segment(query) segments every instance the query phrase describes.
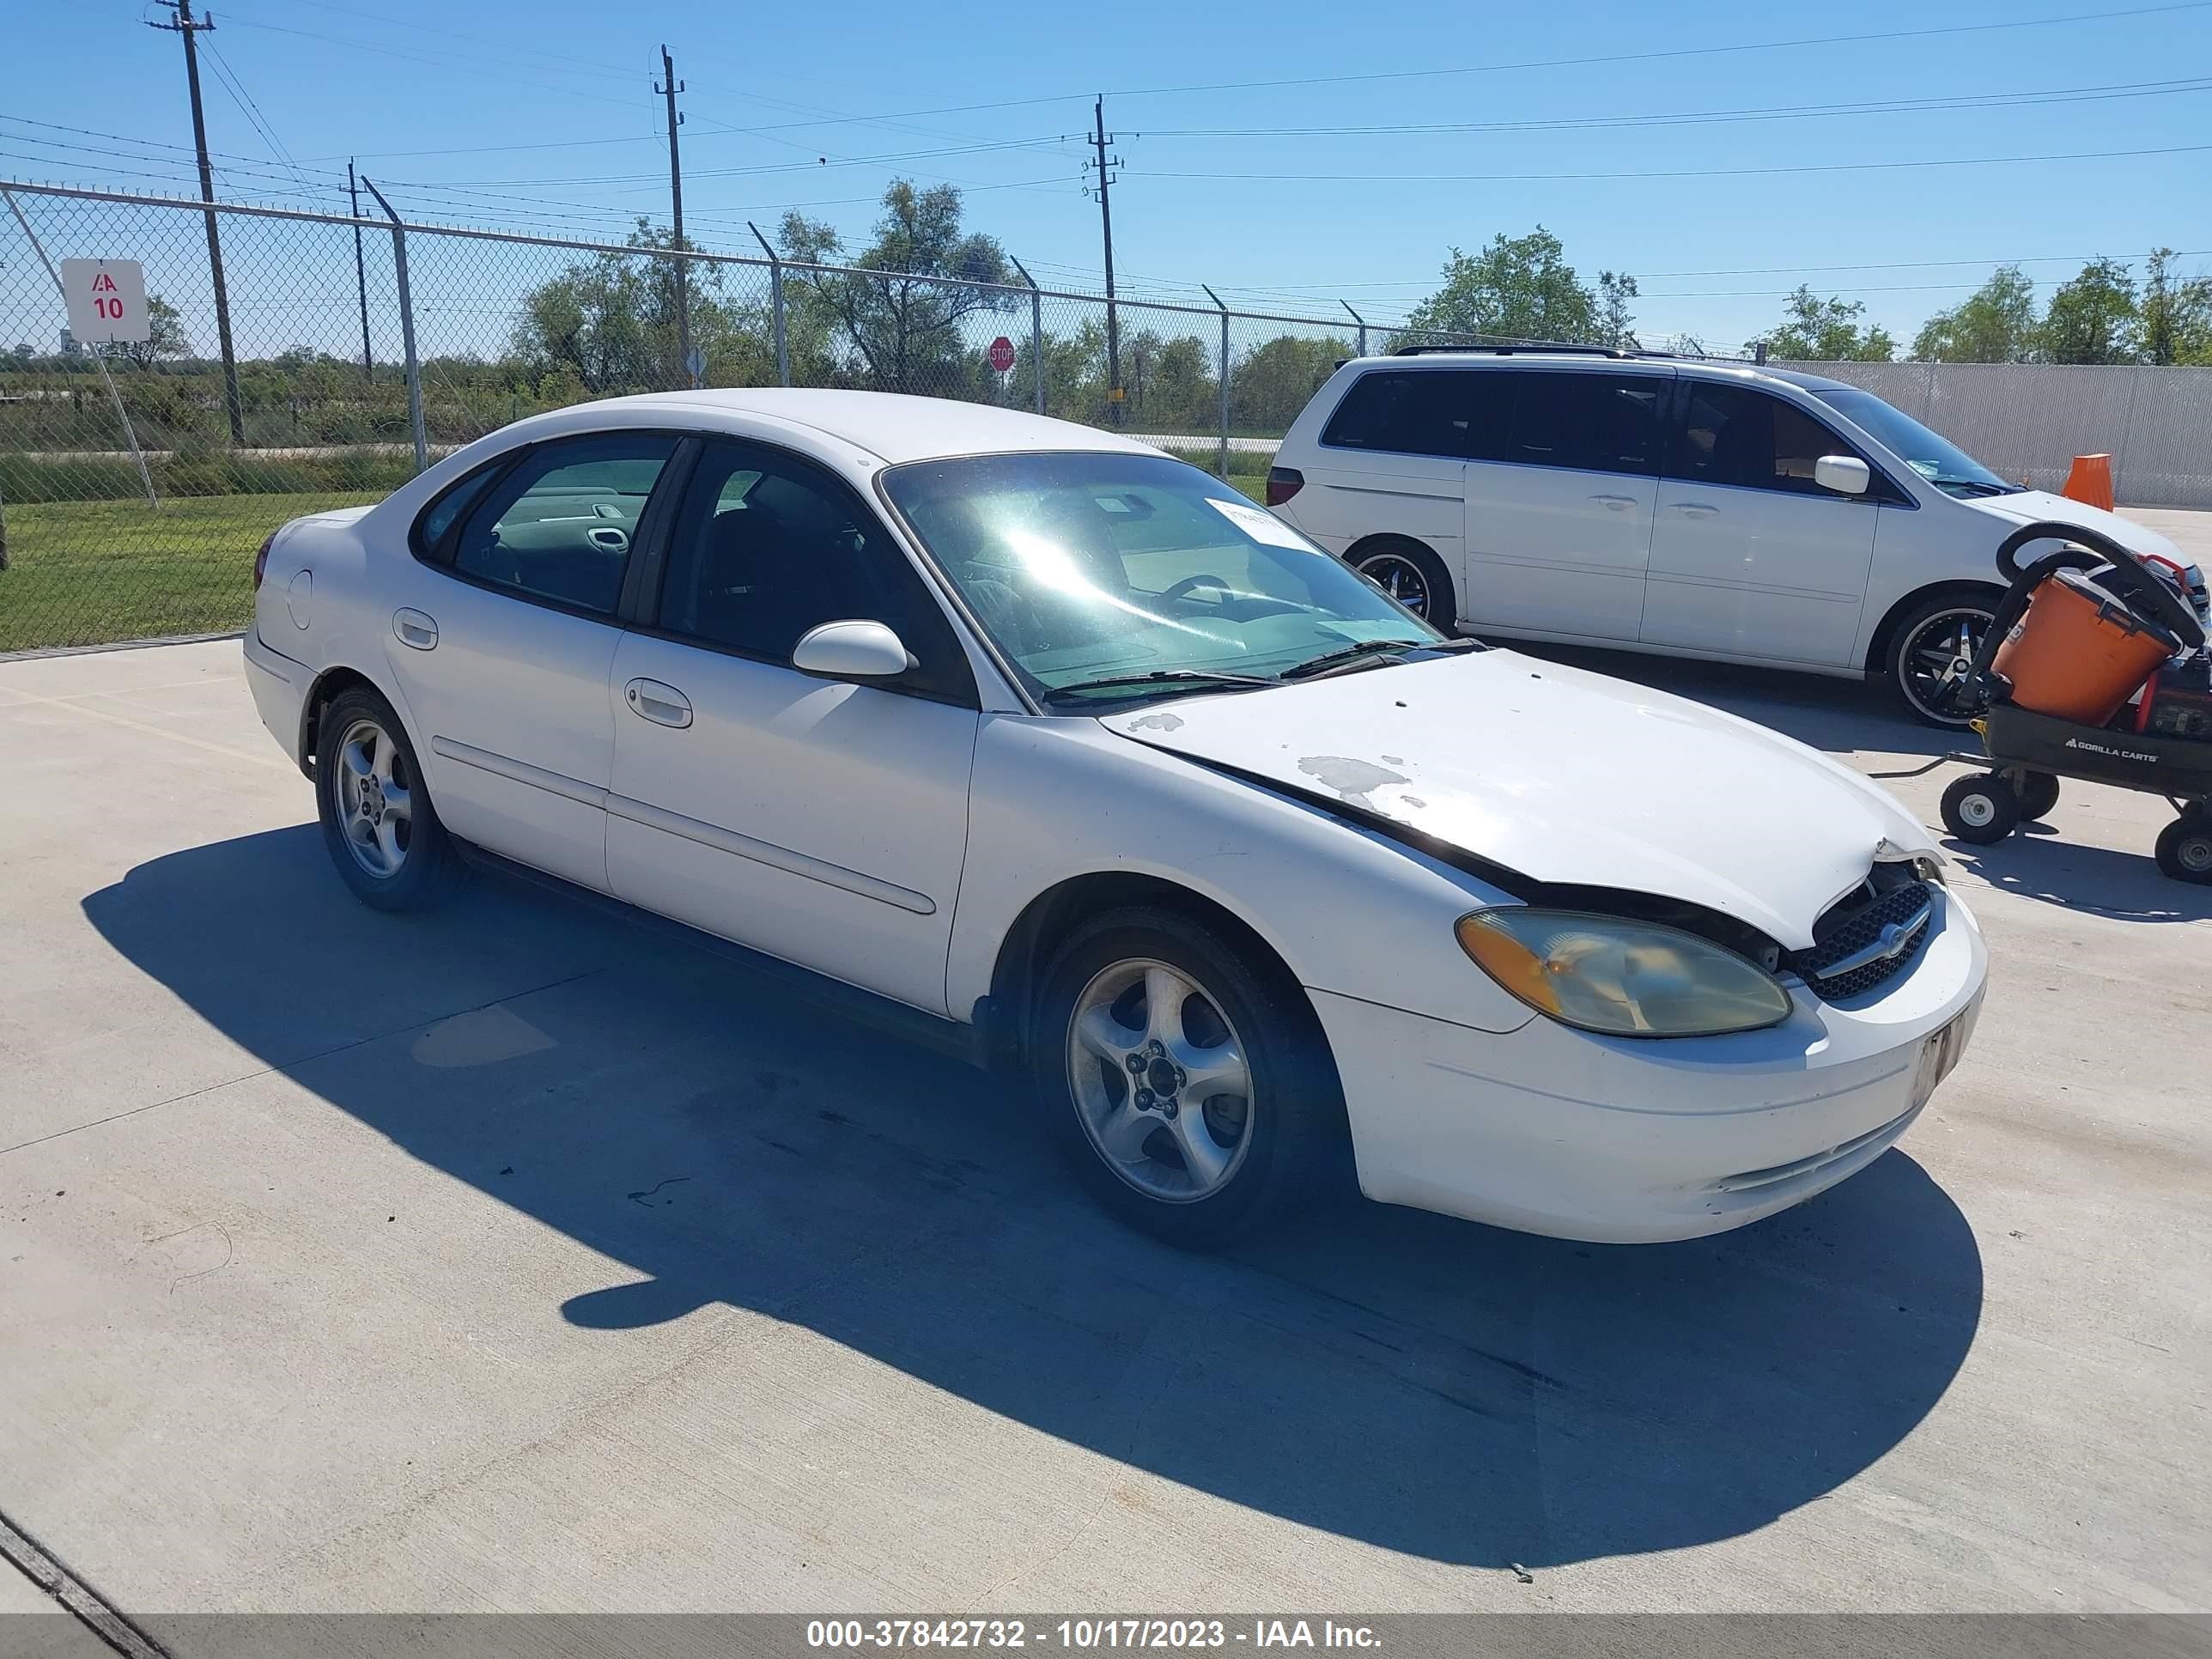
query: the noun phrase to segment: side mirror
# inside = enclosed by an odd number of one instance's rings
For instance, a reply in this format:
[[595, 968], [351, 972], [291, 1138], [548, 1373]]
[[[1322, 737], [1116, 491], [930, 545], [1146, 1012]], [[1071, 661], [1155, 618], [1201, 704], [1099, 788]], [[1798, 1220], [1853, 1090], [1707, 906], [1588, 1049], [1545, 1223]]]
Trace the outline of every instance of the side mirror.
[[918, 665], [892, 629], [879, 622], [858, 618], [826, 622], [808, 631], [798, 642], [792, 653], [792, 666], [804, 672], [829, 678], [864, 680], [895, 677]]
[[1814, 480], [1821, 487], [1842, 495], [1856, 496], [1865, 495], [1871, 487], [1871, 470], [1867, 463], [1855, 457], [1842, 455], [1828, 455], [1817, 459], [1814, 468]]

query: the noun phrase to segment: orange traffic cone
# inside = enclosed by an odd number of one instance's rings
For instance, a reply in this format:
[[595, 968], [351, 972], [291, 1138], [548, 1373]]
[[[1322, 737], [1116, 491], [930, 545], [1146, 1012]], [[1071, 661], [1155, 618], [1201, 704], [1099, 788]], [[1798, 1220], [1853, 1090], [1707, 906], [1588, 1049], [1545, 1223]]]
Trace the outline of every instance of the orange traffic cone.
[[2075, 456], [2062, 493], [2065, 496], [2111, 512], [2115, 505], [2112, 473], [2112, 457], [2107, 453]]

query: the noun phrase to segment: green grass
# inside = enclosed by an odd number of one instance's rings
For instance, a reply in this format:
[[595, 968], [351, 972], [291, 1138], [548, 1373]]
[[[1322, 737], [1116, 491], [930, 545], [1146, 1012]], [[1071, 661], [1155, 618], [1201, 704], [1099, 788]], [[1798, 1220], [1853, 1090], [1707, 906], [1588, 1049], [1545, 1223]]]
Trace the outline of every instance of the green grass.
[[280, 524], [308, 512], [375, 501], [378, 494], [318, 493], [202, 496], [167, 499], [157, 511], [136, 501], [99, 501], [4, 506], [8, 568], [0, 572], [0, 653], [241, 629], [252, 617], [252, 567], [259, 544]]

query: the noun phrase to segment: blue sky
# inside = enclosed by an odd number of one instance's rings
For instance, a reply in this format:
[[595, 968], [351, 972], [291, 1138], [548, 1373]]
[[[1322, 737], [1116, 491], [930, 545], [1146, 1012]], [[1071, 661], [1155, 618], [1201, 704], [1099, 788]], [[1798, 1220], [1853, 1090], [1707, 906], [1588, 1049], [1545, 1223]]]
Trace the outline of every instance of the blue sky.
[[[1622, 268], [1640, 277], [1639, 330], [1731, 345], [1768, 326], [1797, 282], [1860, 299], [1902, 338], [2005, 260], [2022, 260], [2043, 293], [2095, 253], [2139, 259], [2161, 242], [2212, 264], [2212, 4], [2141, 9], [2119, 0], [1953, 0], [1794, 9], [1730, 0], [1480, 9], [1432, 0], [1366, 4], [924, 7], [874, 0], [811, 7], [551, 0], [367, 0], [366, 9], [313, 0], [217, 0], [205, 94], [225, 191], [251, 200], [306, 190], [339, 203], [349, 154], [412, 216], [619, 238], [626, 215], [666, 216], [657, 49], [666, 41], [684, 81], [686, 210], [699, 240], [740, 252], [791, 203], [864, 243], [881, 188], [895, 174], [967, 186], [969, 222], [996, 234], [1044, 283], [1096, 284], [1099, 217], [1081, 190], [1091, 93], [1103, 91], [1123, 166], [1114, 191], [1117, 263], [1133, 290], [1184, 299], [1204, 280], [1236, 302], [1325, 314], [1341, 296], [1376, 318], [1398, 315], [1427, 290], [1449, 249], [1547, 224], [1583, 274]], [[14, 73], [0, 110], [0, 174], [157, 190], [190, 189], [188, 124], [177, 40], [143, 27], [137, 0], [24, 0], [5, 27]], [[2087, 160], [1814, 171], [1867, 163], [2174, 150]], [[1646, 118], [1872, 104], [1881, 112], [1638, 124]], [[1975, 27], [2126, 9], [2137, 14], [2024, 27]], [[1845, 34], [1876, 38], [1759, 50], [1705, 51]], [[1431, 131], [1319, 134], [1267, 130], [1382, 126]], [[292, 170], [224, 82], [232, 74]]]

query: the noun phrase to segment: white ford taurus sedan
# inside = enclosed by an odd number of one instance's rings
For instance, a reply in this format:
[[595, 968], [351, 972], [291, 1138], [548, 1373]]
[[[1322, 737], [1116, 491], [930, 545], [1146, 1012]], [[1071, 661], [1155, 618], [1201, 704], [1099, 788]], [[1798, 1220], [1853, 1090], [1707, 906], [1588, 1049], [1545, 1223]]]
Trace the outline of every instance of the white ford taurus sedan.
[[1650, 1242], [1709, 1234], [1765, 1217], [1848, 1177], [1899, 1139], [1960, 1055], [1979, 1006], [1986, 953], [1924, 830], [1879, 788], [1798, 744], [1686, 701], [1437, 632], [1292, 529], [1198, 471], [1116, 435], [994, 408], [871, 393], [767, 390], [623, 398], [522, 421], [447, 459], [380, 504], [295, 520], [263, 548], [245, 659], [263, 720], [314, 782], [325, 840], [340, 875], [366, 903], [395, 910], [434, 902], [463, 860], [515, 865], [745, 947], [1026, 1079], [1090, 1186], [1121, 1213], [1179, 1242], [1205, 1243], [1296, 1207], [1346, 1148], [1370, 1197], [1576, 1239]]

